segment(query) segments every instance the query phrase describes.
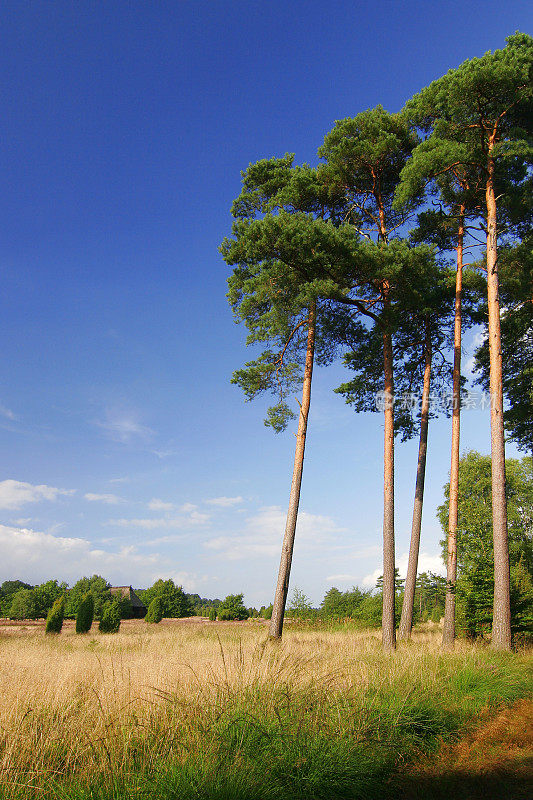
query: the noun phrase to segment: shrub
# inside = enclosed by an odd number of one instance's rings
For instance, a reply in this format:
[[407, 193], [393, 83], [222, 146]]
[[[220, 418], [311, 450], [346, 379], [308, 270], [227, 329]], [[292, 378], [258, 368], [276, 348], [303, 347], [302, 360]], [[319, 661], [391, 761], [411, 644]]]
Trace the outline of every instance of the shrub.
[[47, 616], [45, 629], [45, 633], [50, 634], [58, 634], [61, 632], [65, 613], [65, 597], [63, 595], [55, 601]]
[[265, 608], [264, 615], [264, 619], [267, 620], [271, 620], [272, 616], [273, 609], [273, 605], [271, 604]]
[[37, 616], [37, 605], [35, 595], [33, 589], [20, 589], [12, 597], [9, 613], [9, 618], [18, 620], [25, 619], [35, 619]]
[[215, 607], [214, 606], [209, 609], [209, 620], [212, 621], [216, 621], [217, 617], [217, 612]]
[[91, 578], [85, 577], [77, 581], [67, 594], [66, 605], [66, 617], [76, 618], [79, 606], [83, 598], [88, 592], [92, 593], [95, 605], [94, 616], [100, 620], [105, 603], [111, 599], [111, 595], [109, 591], [110, 586], [106, 579], [94, 574]]
[[155, 582], [153, 586], [141, 593], [141, 598], [147, 607], [155, 597], [161, 597], [163, 605], [163, 616], [166, 618], [180, 618], [193, 616], [194, 612], [189, 596], [183, 590], [181, 586], [176, 586], [171, 579], [164, 581], [160, 579]]
[[103, 609], [99, 625], [99, 631], [102, 633], [115, 633], [119, 631], [121, 618], [120, 615], [120, 608], [119, 603], [115, 600], [106, 603]]
[[163, 616], [163, 600], [160, 596], [156, 596], [150, 603], [144, 620], [148, 623], [158, 623], [162, 620]]
[[76, 618], [76, 633], [83, 634], [89, 632], [94, 618], [94, 597], [89, 591], [83, 598], [79, 606]]
[[129, 619], [133, 618], [133, 607], [130, 598], [126, 596], [118, 599], [120, 609], [121, 619]]
[[235, 595], [228, 595], [218, 608], [218, 616], [219, 620], [246, 620], [249, 616], [248, 611], [243, 603], [243, 593]]

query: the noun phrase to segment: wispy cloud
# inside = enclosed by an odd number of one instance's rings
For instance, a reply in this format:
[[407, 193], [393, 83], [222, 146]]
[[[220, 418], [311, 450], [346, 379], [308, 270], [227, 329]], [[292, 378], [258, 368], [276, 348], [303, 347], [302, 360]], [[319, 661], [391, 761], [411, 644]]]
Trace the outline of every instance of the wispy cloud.
[[211, 518], [211, 514], [202, 513], [197, 511], [193, 511], [186, 516], [182, 516], [151, 518], [130, 518], [111, 519], [105, 524], [121, 527], [142, 528], [147, 530], [164, 529], [184, 529], [193, 526], [202, 526], [207, 524]]
[[165, 502], [157, 498], [153, 498], [148, 504], [148, 509], [155, 511], [169, 511], [174, 508], [174, 504], [170, 502]]
[[0, 509], [17, 509], [27, 504], [39, 502], [43, 500], [54, 501], [61, 495], [67, 496], [73, 494], [75, 490], [66, 490], [44, 485], [33, 485], [29, 483], [10, 479], [0, 482]]
[[[285, 524], [286, 512], [277, 506], [259, 508], [258, 513], [249, 517], [245, 520], [243, 533], [233, 535], [225, 535], [212, 538], [204, 543], [205, 548], [216, 551], [223, 558], [230, 560], [237, 560], [257, 556], [273, 557], [279, 554]], [[331, 541], [333, 536], [344, 531], [331, 518], [312, 514], [304, 511], [299, 513], [296, 539], [300, 548], [312, 549], [327, 541]]]
[[150, 428], [142, 424], [138, 412], [131, 410], [126, 411], [106, 410], [106, 419], [103, 421], [97, 421], [96, 425], [105, 431], [113, 440], [125, 444], [129, 444], [135, 441], [149, 441], [156, 433]]
[[153, 449], [152, 452], [155, 456], [161, 460], [177, 455], [179, 451], [175, 449]]
[[222, 507], [232, 507], [243, 503], [243, 499], [241, 496], [233, 497], [221, 496], [205, 500], [205, 503], [210, 505]]
[[85, 499], [91, 502], [101, 502], [107, 504], [113, 505], [118, 504], [124, 502], [122, 498], [114, 494], [108, 494], [86, 493], [84, 496]]
[[9, 409], [2, 404], [0, 402], [0, 416], [4, 416], [3, 417], [13, 421], [17, 419], [16, 415]]

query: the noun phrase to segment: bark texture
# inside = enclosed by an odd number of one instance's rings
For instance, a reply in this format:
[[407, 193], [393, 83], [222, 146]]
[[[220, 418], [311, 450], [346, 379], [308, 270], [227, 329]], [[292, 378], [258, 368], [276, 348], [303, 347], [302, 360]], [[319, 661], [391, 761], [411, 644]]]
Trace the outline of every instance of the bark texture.
[[449, 501], [449, 519], [447, 539], [447, 576], [443, 633], [442, 642], [443, 647], [449, 649], [453, 648], [455, 640], [455, 591], [457, 572], [457, 544], [459, 463], [460, 453], [460, 388], [461, 366], [462, 328], [462, 285], [464, 230], [464, 207], [461, 206], [458, 232], [454, 332], [453, 399], [451, 457]]
[[[383, 335], [385, 405], [384, 412], [384, 509], [383, 532], [383, 599], [382, 622], [382, 643], [385, 650], [394, 649], [396, 645], [395, 622], [395, 543], [394, 520], [394, 418], [393, 403], [394, 395], [392, 338], [385, 313], [385, 325]], [[388, 297], [388, 289], [385, 288], [385, 311], [387, 311]]]
[[494, 162], [492, 156], [493, 141], [489, 142], [488, 165], [488, 174], [486, 186], [487, 224], [487, 268], [488, 324], [490, 367], [490, 401], [492, 476], [492, 500], [494, 563], [494, 596], [492, 637], [491, 644], [493, 648], [500, 650], [509, 650], [511, 646], [510, 579], [506, 492], [504, 423], [503, 418], [502, 359], [501, 346], [499, 290], [497, 255], [497, 211], [494, 187]]
[[311, 395], [311, 387], [314, 359], [316, 318], [316, 302], [310, 307], [309, 316], [307, 345], [301, 405], [297, 433], [294, 466], [285, 531], [282, 548], [278, 578], [269, 631], [270, 639], [281, 640], [289, 582], [300, 496], [304, 459], [307, 426]]
[[404, 597], [398, 635], [399, 639], [410, 639], [413, 621], [414, 602], [419, 552], [425, 480], [428, 435], [432, 353], [431, 328], [430, 319], [426, 318], [426, 325], [424, 350], [425, 354], [419, 445], [411, 537], [408, 566], [405, 584]]

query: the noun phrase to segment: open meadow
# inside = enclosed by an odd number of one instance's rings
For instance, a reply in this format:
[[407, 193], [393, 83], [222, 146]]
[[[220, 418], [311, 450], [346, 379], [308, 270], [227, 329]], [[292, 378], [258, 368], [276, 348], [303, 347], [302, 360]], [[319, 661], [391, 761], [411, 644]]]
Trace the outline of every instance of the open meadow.
[[273, 798], [328, 799], [402, 797], [527, 798], [531, 784], [531, 705], [526, 699], [532, 688], [532, 659], [527, 653], [498, 653], [459, 641], [453, 654], [441, 654], [437, 627], [415, 633], [414, 640], [389, 656], [382, 652], [378, 632], [312, 629], [289, 624], [281, 644], [268, 643], [266, 626], [257, 621], [215, 624], [173, 620], [150, 626], [141, 621], [128, 621], [116, 635], [77, 635], [67, 625], [60, 636], [45, 636], [40, 625], [0, 627], [1, 670], [0, 733], [2, 743], [1, 798], [55, 798], [113, 800], [132, 798], [269, 800]]

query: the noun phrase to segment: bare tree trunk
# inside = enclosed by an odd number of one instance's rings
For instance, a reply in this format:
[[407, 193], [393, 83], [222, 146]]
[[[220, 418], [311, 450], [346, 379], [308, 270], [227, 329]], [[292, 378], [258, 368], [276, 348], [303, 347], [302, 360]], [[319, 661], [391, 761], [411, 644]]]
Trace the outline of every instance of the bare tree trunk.
[[464, 215], [465, 207], [461, 205], [460, 212], [458, 234], [455, 303], [454, 340], [453, 393], [451, 459], [449, 501], [449, 520], [447, 540], [447, 576], [442, 647], [452, 649], [455, 641], [455, 594], [457, 570], [457, 544], [459, 464], [460, 452], [460, 388], [461, 366], [462, 326], [462, 283], [463, 261], [464, 227]]
[[510, 577], [506, 495], [505, 446], [503, 414], [502, 359], [501, 346], [499, 288], [497, 256], [496, 200], [494, 190], [494, 161], [492, 155], [493, 139], [489, 143], [488, 166], [488, 176], [486, 186], [487, 224], [487, 267], [488, 323], [490, 366], [490, 399], [492, 475], [492, 500], [494, 563], [494, 597], [491, 647], [500, 650], [509, 650], [511, 646]]
[[299, 417], [292, 482], [278, 577], [269, 632], [270, 639], [281, 640], [289, 582], [299, 504], [304, 458], [306, 435], [311, 393], [311, 387], [314, 357], [316, 318], [316, 301], [310, 307], [309, 316], [307, 346], [302, 395], [302, 400]]
[[383, 597], [382, 620], [382, 641], [384, 650], [392, 650], [396, 646], [395, 623], [395, 551], [394, 528], [394, 411], [393, 407], [394, 395], [392, 338], [387, 317], [387, 311], [390, 306], [390, 300], [388, 296], [388, 287], [385, 287], [385, 325], [383, 333], [384, 365], [384, 389], [385, 393], [384, 412], [384, 509], [383, 532]]
[[410, 547], [401, 618], [398, 633], [399, 639], [410, 639], [413, 621], [414, 602], [419, 552], [425, 480], [428, 434], [430, 391], [432, 356], [431, 325], [429, 315], [426, 319], [425, 344], [425, 359], [421, 413], [419, 446]]

